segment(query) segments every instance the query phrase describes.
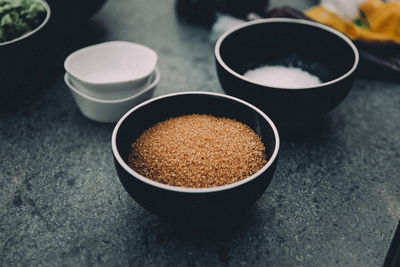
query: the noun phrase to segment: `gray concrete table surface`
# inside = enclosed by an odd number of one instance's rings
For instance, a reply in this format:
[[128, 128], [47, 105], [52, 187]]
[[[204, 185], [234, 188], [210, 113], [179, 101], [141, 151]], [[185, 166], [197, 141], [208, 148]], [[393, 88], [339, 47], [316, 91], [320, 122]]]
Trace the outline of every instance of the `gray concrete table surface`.
[[[146, 45], [157, 51], [162, 79], [154, 95], [191, 90], [222, 92], [216, 76], [212, 45], [207, 29], [179, 22], [174, 11], [174, 1], [138, 0], [109, 0], [100, 12], [82, 27], [80, 37], [65, 39], [62, 46], [54, 47], [56, 54], [49, 76], [40, 86], [37, 93], [25, 96], [17, 106], [11, 103], [0, 110], [0, 266], [27, 265], [56, 266], [60, 265], [153, 266], [210, 266], [215, 265], [244, 266], [381, 266], [383, 262], [400, 215], [400, 83], [361, 79], [357, 79], [351, 92], [344, 102], [324, 119], [321, 129], [304, 138], [283, 140], [277, 170], [270, 187], [243, 217], [243, 223], [209, 232], [189, 232], [164, 222], [138, 205], [122, 187], [114, 169], [110, 142], [113, 125], [93, 122], [82, 116], [63, 81], [63, 59], [74, 50], [92, 43], [110, 40], [128, 40]], [[302, 9], [315, 5], [316, 1], [277, 1], [271, 1], [270, 7], [285, 4]]]

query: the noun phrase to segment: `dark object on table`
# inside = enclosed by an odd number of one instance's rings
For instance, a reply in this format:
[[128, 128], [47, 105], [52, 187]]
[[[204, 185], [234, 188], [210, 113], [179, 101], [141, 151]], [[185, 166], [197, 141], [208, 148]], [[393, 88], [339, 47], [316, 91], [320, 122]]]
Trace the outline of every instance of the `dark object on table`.
[[[400, 80], [400, 45], [376, 45], [359, 42], [354, 42], [359, 51], [360, 57], [360, 61], [358, 75], [370, 78], [376, 78], [394, 80]], [[280, 17], [302, 19], [311, 20], [302, 12], [288, 6], [282, 6], [284, 7], [275, 8], [268, 11], [263, 17], [269, 18]]]
[[[323, 115], [337, 106], [347, 95], [353, 84], [354, 73], [358, 64], [358, 53], [356, 48], [350, 40], [329, 27], [310, 21], [282, 18], [258, 20], [246, 23], [241, 26], [227, 32], [220, 37], [215, 47], [216, 65], [218, 78], [225, 92], [245, 100], [259, 107], [277, 123], [287, 121], [306, 120]], [[322, 83], [310, 86], [292, 88], [268, 86], [251, 80], [243, 76], [246, 71], [254, 69], [266, 65], [280, 65], [288, 67], [296, 67], [318, 77]]]
[[269, 0], [252, 0], [248, 1], [240, 0], [176, 0], [176, 12], [179, 18], [190, 23], [196, 24], [209, 27], [215, 22], [217, 12], [225, 13], [239, 18], [246, 19], [249, 13], [254, 13], [260, 16], [265, 13], [269, 4]]
[[396, 267], [400, 266], [400, 221], [399, 223], [392, 239], [390, 247], [386, 256], [385, 261], [383, 267]]
[[30, 33], [39, 27], [44, 22], [46, 18], [48, 13], [44, 4], [39, 1], [31, 0], [17, 0], [13, 1], [7, 0], [0, 0], [0, 44], [4, 45], [5, 42], [10, 42], [16, 39], [21, 38], [25, 35]]
[[69, 38], [70, 34], [77, 30], [81, 24], [91, 17], [95, 12], [99, 10], [106, 0], [91, 0], [85, 1], [71, 0], [67, 1], [49, 0], [46, 4], [49, 18], [45, 21], [45, 25], [36, 32], [16, 42], [2, 46], [0, 44], [0, 56], [2, 63], [0, 68], [1, 78], [0, 85], [2, 92], [8, 94], [4, 99], [14, 98], [34, 90], [35, 86], [45, 79], [48, 69], [57, 53], [56, 47], [60, 44], [60, 39]]
[[69, 33], [77, 29], [77, 27], [88, 19], [101, 9], [101, 7], [105, 4], [106, 0], [84, 0], [86, 1], [74, 0], [63, 1], [57, 0], [47, 0], [51, 8], [53, 13], [53, 17], [52, 26], [53, 32], [59, 32], [64, 31], [64, 36]]
[[211, 27], [214, 22], [216, 18], [216, 14], [214, 6], [215, 1], [211, 0], [195, 1], [197, 0], [177, 0], [175, 6], [176, 12], [178, 17], [186, 22], [203, 26], [207, 27]]
[[[270, 182], [275, 170], [279, 148], [279, 137], [275, 127], [268, 117], [257, 109], [241, 100], [221, 94], [201, 92], [188, 92], [168, 95], [150, 100], [144, 104], [138, 106], [126, 114], [115, 127], [112, 137], [112, 147], [116, 169], [121, 182], [130, 195], [142, 206], [165, 219], [186, 224], [193, 225], [212, 224], [230, 215], [239, 218], [243, 210], [258, 199], [264, 193]], [[251, 176], [240, 181], [229, 185], [210, 188], [191, 188], [175, 187], [155, 182], [136, 173], [128, 165], [128, 159], [131, 152], [131, 144], [146, 130], [158, 122], [164, 121], [172, 117], [176, 117], [189, 114], [206, 114], [234, 119], [247, 125], [259, 135], [266, 148], [267, 154], [267, 164], [260, 170]]]
[[22, 86], [25, 81], [29, 81], [30, 77], [33, 77], [37, 74], [32, 71], [39, 64], [41, 56], [46, 52], [46, 46], [42, 44], [47, 43], [47, 37], [50, 23], [53, 15], [50, 6], [43, 0], [39, 1], [46, 10], [45, 17], [41, 24], [31, 31], [17, 38], [6, 42], [0, 43], [0, 56], [1, 60], [0, 69], [0, 76], [1, 74], [0, 84], [1, 92], [7, 94], [12, 93], [15, 88]]
[[299, 19], [312, 20], [305, 16], [304, 13], [301, 11], [288, 6], [283, 6], [281, 7], [275, 8], [268, 10], [264, 15], [263, 13], [263, 17], [268, 18], [280, 17], [289, 18]]
[[364, 77], [371, 78], [375, 78], [391, 80], [400, 81], [400, 45], [374, 45], [357, 42], [355, 43], [359, 50], [360, 56], [360, 64], [359, 75]]

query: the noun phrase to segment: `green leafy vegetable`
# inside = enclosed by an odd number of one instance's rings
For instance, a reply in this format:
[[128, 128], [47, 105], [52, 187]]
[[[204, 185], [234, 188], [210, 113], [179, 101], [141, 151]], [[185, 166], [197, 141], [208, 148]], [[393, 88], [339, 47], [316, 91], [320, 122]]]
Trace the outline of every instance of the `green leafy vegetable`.
[[12, 40], [21, 36], [33, 30], [41, 24], [44, 20], [46, 16], [46, 10], [44, 6], [39, 2], [35, 0], [0, 0], [0, 42], [4, 42]]

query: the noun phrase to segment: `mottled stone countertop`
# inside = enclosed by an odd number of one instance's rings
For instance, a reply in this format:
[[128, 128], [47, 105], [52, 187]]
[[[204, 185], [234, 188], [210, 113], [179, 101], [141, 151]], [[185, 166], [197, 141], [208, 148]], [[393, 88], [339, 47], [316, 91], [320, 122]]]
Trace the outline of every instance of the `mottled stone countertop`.
[[[154, 95], [191, 90], [222, 92], [216, 76], [212, 45], [208, 29], [180, 22], [174, 11], [174, 0], [156, 1], [109, 0], [100, 11], [72, 35], [53, 48], [48, 77], [15, 102], [2, 99], [0, 110], [0, 266], [27, 265], [57, 266], [61, 265], [176, 266], [196, 265], [267, 266], [382, 266], [400, 214], [400, 82], [357, 79], [352, 90], [343, 103], [326, 117], [318, 128], [304, 137], [295, 139], [283, 138], [277, 170], [269, 188], [242, 219], [241, 223], [211, 231], [187, 231], [166, 223], [137, 204], [122, 187], [114, 169], [110, 142], [113, 125], [93, 122], [82, 116], [63, 80], [63, 61], [68, 54], [83, 46], [107, 40], [128, 40], [146, 45], [157, 51], [162, 79]], [[312, 6], [316, 1], [271, 1], [271, 6], [286, 4], [302, 9]]]

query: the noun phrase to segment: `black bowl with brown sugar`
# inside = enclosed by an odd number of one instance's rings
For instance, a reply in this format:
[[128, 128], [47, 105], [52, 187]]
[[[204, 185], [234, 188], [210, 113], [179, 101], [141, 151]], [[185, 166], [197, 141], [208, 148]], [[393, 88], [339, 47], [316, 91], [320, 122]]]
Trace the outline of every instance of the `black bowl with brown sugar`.
[[236, 214], [257, 200], [267, 188], [272, 178], [276, 165], [279, 148], [279, 138], [277, 130], [272, 121], [258, 109], [245, 101], [223, 94], [204, 92], [186, 92], [166, 95], [149, 100], [135, 107], [123, 116], [115, 127], [112, 137], [112, 147], [117, 173], [124, 188], [143, 207], [164, 218], [196, 223], [206, 221], [211, 222], [228, 214]]

